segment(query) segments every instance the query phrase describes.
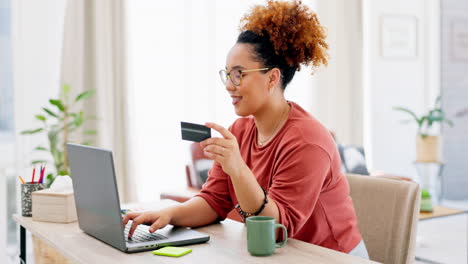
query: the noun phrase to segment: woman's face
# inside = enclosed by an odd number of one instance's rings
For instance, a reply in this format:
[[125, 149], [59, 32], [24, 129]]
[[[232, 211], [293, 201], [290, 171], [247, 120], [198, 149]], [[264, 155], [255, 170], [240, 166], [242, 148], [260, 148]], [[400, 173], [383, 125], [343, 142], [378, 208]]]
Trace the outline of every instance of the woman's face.
[[[262, 107], [268, 99], [269, 91], [270, 76], [269, 72], [261, 71], [250, 72], [242, 73], [242, 80], [239, 86], [235, 86], [232, 81], [228, 79], [226, 83], [226, 89], [232, 97], [232, 103], [238, 116], [244, 116], [255, 115]], [[254, 60], [253, 47], [251, 44], [237, 43], [231, 49], [227, 57], [226, 66], [226, 72], [230, 72], [233, 69], [244, 70], [264, 68], [264, 65]]]

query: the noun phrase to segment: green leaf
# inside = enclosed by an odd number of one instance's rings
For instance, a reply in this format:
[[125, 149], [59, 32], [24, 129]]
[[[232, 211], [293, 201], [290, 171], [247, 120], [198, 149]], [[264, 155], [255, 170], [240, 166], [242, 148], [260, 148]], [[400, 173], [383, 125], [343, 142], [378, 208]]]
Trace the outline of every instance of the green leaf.
[[97, 134], [97, 131], [95, 130], [88, 130], [84, 132], [84, 134], [89, 135], [93, 135]]
[[46, 113], [53, 117], [59, 118], [57, 117], [59, 116], [50, 110], [46, 108], [42, 108]]
[[64, 84], [63, 86], [63, 90], [64, 94], [68, 94], [70, 92], [71, 88], [69, 84]]
[[444, 120], [444, 117], [438, 116], [429, 116], [428, 118], [430, 122], [440, 122]]
[[55, 146], [57, 145], [58, 140], [57, 131], [53, 130], [50, 130], [48, 133], [48, 135], [49, 143], [51, 147], [51, 151], [53, 151]]
[[47, 161], [45, 160], [35, 160], [30, 163], [33, 165], [41, 163], [47, 163]]
[[55, 178], [51, 172], [50, 175], [49, 173], [46, 177], [47, 181], [47, 187], [49, 188], [53, 182], [54, 182]]
[[81, 144], [83, 145], [87, 145], [88, 146], [92, 145], [92, 141], [89, 140], [89, 141], [82, 142]]
[[40, 151], [48, 151], [48, 149], [44, 147], [40, 146], [38, 146], [34, 149]]
[[394, 110], [401, 111], [406, 113], [412, 116], [413, 118], [413, 119], [418, 123], [419, 127], [422, 122], [421, 121], [414, 112], [406, 108], [402, 107], [393, 107]]
[[35, 118], [41, 121], [45, 122], [46, 121], [46, 117], [42, 115], [35, 115]]
[[20, 133], [22, 134], [35, 134], [44, 130], [44, 128], [36, 128], [38, 129], [29, 130], [25, 130]]
[[428, 117], [429, 121], [434, 122], [440, 122], [444, 120], [445, 119], [443, 111], [440, 109], [435, 109], [430, 111]]
[[73, 121], [75, 126], [78, 127], [82, 125], [84, 121], [83, 113], [82, 110], [79, 114], [75, 115], [75, 119]]
[[418, 125], [419, 132], [422, 132], [420, 131], [423, 126], [425, 121], [428, 122], [428, 126], [429, 128], [431, 124], [429, 124], [429, 121], [427, 116], [423, 116], [422, 118], [417, 121]]
[[58, 174], [58, 176], [69, 175], [68, 171], [64, 170], [61, 170]]
[[75, 102], [82, 100], [88, 99], [89, 98], [94, 94], [94, 90], [88, 90], [90, 91], [86, 91], [80, 94], [76, 97]]
[[53, 105], [54, 105], [62, 112], [66, 111], [65, 110], [65, 108], [62, 102], [60, 101], [62, 100], [54, 99], [50, 99], [49, 102]]

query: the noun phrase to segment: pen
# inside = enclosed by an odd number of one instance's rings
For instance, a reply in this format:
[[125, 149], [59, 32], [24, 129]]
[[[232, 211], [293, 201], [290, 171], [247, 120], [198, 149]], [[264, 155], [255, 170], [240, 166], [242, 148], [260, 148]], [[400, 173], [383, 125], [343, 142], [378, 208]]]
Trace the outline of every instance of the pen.
[[41, 165], [40, 177], [38, 183], [42, 184], [43, 182], [43, 178], [45, 171], [45, 165], [42, 167]]
[[21, 176], [18, 176], [20, 180], [22, 183], [23, 184], [25, 184], [25, 182], [22, 178]]
[[34, 180], [36, 168], [34, 168], [33, 171], [32, 175], [32, 179], [31, 183], [34, 183]]
[[42, 170], [43, 168], [41, 163], [40, 167], [39, 172], [38, 178], [39, 177], [37, 181], [37, 183], [40, 183], [40, 178], [42, 174]]

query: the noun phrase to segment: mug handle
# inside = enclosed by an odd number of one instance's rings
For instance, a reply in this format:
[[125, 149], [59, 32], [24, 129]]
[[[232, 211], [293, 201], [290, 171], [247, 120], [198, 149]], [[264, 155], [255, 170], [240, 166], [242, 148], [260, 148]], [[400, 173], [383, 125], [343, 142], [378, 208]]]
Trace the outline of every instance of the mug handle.
[[283, 229], [283, 232], [284, 240], [278, 244], [277, 242], [275, 246], [277, 248], [281, 248], [285, 246], [286, 244], [288, 235], [287, 230], [285, 226], [281, 224], [275, 224], [275, 231], [278, 227], [279, 228]]

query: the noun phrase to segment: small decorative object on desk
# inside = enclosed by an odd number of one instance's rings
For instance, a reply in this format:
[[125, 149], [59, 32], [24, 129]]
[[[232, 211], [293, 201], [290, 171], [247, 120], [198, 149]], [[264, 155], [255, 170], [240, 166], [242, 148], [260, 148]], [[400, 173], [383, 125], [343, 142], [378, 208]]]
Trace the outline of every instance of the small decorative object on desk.
[[442, 182], [441, 176], [444, 167], [444, 163], [440, 162], [425, 162], [415, 161], [414, 164], [416, 168], [417, 172], [417, 177], [416, 182], [418, 182], [421, 187], [421, 205], [420, 210], [423, 212], [431, 212], [434, 205], [439, 205], [442, 198], [441, 186]]
[[420, 211], [423, 212], [432, 212], [433, 210], [432, 199], [430, 194], [428, 190], [426, 189], [422, 189], [421, 194], [421, 198]]
[[29, 217], [33, 216], [32, 215], [32, 192], [44, 189], [44, 187], [42, 184], [38, 183], [26, 182], [28, 183], [21, 184], [21, 202], [22, 216]]
[[77, 220], [77, 216], [71, 177], [66, 175], [64, 176], [58, 176], [51, 186], [51, 188], [35, 192], [32, 195], [32, 201], [33, 207], [32, 216], [34, 221], [42, 221], [60, 223], [69, 223]]

